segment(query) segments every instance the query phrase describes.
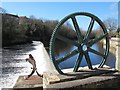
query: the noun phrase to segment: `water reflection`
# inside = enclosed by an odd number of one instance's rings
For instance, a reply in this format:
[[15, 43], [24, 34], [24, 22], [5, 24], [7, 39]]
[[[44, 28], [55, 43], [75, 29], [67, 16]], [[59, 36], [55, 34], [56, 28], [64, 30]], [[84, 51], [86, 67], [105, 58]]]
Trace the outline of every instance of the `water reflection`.
[[[55, 51], [54, 49], [55, 53], [55, 56], [56, 60], [60, 58], [73, 51], [76, 49], [77, 49], [77, 47], [72, 45], [68, 43], [62, 42], [64, 41], [56, 40], [55, 43]], [[68, 68], [72, 68], [74, 65], [76, 61], [76, 59], [77, 59], [79, 54], [74, 55], [73, 57], [71, 57], [63, 62], [59, 64], [59, 67], [62, 69]], [[90, 53], [89, 54], [92, 64], [93, 65], [99, 64], [101, 60], [101, 57], [93, 53], [88, 52]], [[104, 49], [103, 49], [101, 44], [94, 44], [91, 48], [102, 53], [104, 52]], [[82, 67], [87, 65], [85, 57], [84, 58], [83, 56], [82, 61], [80, 65]]]
[[[55, 43], [55, 49], [54, 47], [55, 51], [54, 49], [55, 53], [55, 59], [58, 60], [60, 58], [73, 51], [76, 49], [77, 49], [77, 47], [72, 45], [68, 43], [62, 42], [64, 41], [56, 40]], [[63, 62], [59, 64], [59, 66], [61, 69], [72, 68], [73, 68], [75, 63], [77, 59], [79, 54], [78, 54], [74, 55], [75, 56], [69, 58]], [[93, 53], [89, 52], [90, 59], [92, 63], [92, 65], [95, 65], [100, 64], [100, 63], [102, 59], [102, 57]], [[115, 67], [115, 63], [116, 57], [115, 59], [115, 54], [110, 52], [108, 56], [107, 60], [105, 64], [108, 66], [112, 67], [113, 68]], [[103, 49], [103, 44], [101, 42], [97, 42], [99, 43], [94, 44], [91, 48], [103, 54], [105, 51], [104, 47]], [[80, 65], [80, 67], [88, 66], [87, 65], [86, 60], [84, 56], [83, 55], [82, 61]]]

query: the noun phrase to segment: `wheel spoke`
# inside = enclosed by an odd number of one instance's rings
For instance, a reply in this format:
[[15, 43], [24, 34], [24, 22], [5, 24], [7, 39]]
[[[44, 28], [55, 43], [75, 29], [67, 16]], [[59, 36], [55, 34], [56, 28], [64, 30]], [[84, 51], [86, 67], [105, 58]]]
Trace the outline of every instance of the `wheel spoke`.
[[100, 56], [105, 57], [104, 55], [97, 51], [91, 48], [88, 48], [88, 52], [89, 51]]
[[62, 57], [57, 60], [56, 61], [57, 65], [58, 64], [62, 62], [71, 57], [77, 54], [78, 54], [78, 49], [75, 49], [75, 50], [67, 54], [63, 57]]
[[69, 39], [63, 36], [59, 35], [57, 35], [57, 38], [62, 41], [70, 43], [74, 45], [75, 46], [79, 47], [79, 45], [76, 41], [72, 40]]
[[72, 71], [76, 72], [77, 71], [82, 60], [83, 54], [81, 52], [78, 57], [74, 66], [74, 70]]
[[72, 21], [76, 31], [79, 42], [80, 43], [84, 42], [83, 41], [83, 37], [78, 24], [76, 19], [74, 15], [72, 18], [71, 16]]
[[107, 33], [104, 35], [99, 37], [99, 38], [91, 40], [92, 41], [88, 42], [88, 46], [90, 47], [94, 44], [106, 37], [107, 37], [108, 33]]
[[89, 39], [90, 34], [92, 30], [94, 23], [94, 19], [92, 18], [89, 25], [87, 32], [84, 39], [85, 40]]
[[101, 61], [101, 62], [98, 68], [102, 68], [106, 61], [106, 58], [103, 58]]
[[84, 54], [88, 65], [89, 69], [93, 69], [92, 66], [92, 64], [90, 60], [89, 54], [90, 53], [86, 52]]

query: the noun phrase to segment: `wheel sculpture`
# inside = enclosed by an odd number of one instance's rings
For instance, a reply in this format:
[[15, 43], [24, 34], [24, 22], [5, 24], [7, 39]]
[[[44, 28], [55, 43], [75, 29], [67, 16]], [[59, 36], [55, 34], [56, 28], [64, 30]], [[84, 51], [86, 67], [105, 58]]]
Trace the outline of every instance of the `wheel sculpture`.
[[[63, 74], [64, 73], [60, 67], [59, 66], [60, 63], [63, 62], [69, 58], [77, 54], [79, 54], [77, 60], [75, 60], [75, 64], [73, 68], [74, 73], [75, 72], [78, 71], [79, 66], [82, 60], [83, 56], [85, 57], [87, 64], [89, 68], [89, 69], [93, 69], [93, 65], [92, 64], [89, 56], [89, 52], [91, 52], [102, 57], [102, 59], [98, 67], [98, 68], [102, 68], [105, 63], [106, 62], [109, 51], [109, 38], [108, 33], [106, 28], [100, 19], [94, 15], [86, 12], [76, 12], [78, 13], [73, 13], [67, 16], [60, 21], [55, 28], [52, 34], [50, 42], [50, 47], [49, 49], [50, 57], [57, 71], [61, 74]], [[72, 44], [78, 48], [73, 51], [67, 54], [63, 57], [62, 57], [57, 60], [56, 61], [55, 54], [55, 50], [54, 52], [55, 45], [55, 41], [56, 39], [60, 39], [64, 41], [64, 42], [68, 42]], [[64, 23], [67, 23], [65, 22], [69, 19], [71, 19], [74, 27], [76, 31], [77, 37], [77, 41], [74, 41], [68, 38], [62, 36], [58, 34], [59, 28], [61, 28]], [[88, 27], [87, 31], [84, 37], [83, 36], [80, 29], [78, 22], [76, 17], [78, 16], [84, 16], [90, 18], [90, 23]], [[97, 38], [95, 38], [91, 40], [89, 39], [90, 35], [92, 32], [93, 27], [95, 22], [97, 22], [102, 29], [103, 33], [103, 35], [102, 35]], [[103, 53], [102, 53], [91, 48], [92, 46], [93, 45], [99, 41], [103, 40], [103, 38], [106, 42], [106, 46], [104, 47], [106, 47]], [[86, 49], [83, 49], [83, 47], [86, 47]]]

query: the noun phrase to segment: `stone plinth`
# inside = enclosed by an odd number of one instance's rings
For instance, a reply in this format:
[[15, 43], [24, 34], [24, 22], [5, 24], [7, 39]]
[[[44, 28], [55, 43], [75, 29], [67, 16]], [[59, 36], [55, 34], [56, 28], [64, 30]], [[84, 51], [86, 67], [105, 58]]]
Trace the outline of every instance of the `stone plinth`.
[[[110, 41], [110, 51], [109, 49], [110, 53], [113, 53], [114, 54], [116, 58], [115, 69], [119, 71], [120, 71], [120, 38], [111, 38]], [[103, 42], [103, 46], [105, 49], [106, 42], [105, 44], [105, 39]]]
[[30, 89], [34, 90], [32, 89], [37, 89], [42, 90], [43, 86], [42, 88], [43, 82], [43, 78], [36, 75], [31, 76], [29, 79], [25, 80], [24, 76], [25, 78], [25, 75], [21, 76], [19, 76], [18, 80], [16, 82], [15, 86], [12, 88], [15, 90], [22, 89], [26, 89], [24, 90], [32, 88]]
[[120, 71], [120, 38], [117, 38], [116, 41], [116, 69]]
[[43, 90], [59, 90], [70, 89], [75, 90], [87, 88], [119, 88], [120, 79], [119, 76], [120, 78], [120, 73], [115, 71], [116, 70], [102, 68], [100, 69], [90, 70], [86, 69], [88, 70], [81, 70], [77, 72], [73, 72], [65, 73], [64, 75], [56, 74], [57, 75], [47, 72], [43, 74], [44, 78], [43, 76]]
[[119, 86], [120, 80], [120, 72], [117, 71], [113, 69], [109, 68], [100, 68], [98, 69], [91, 70], [89, 69], [84, 69], [80, 70], [77, 72], [68, 72], [67, 74], [67, 72], [63, 75], [59, 74], [55, 74], [48, 72], [44, 72], [43, 77], [44, 78], [39, 77], [35, 75], [34, 75], [30, 78], [27, 80], [24, 79], [24, 76], [20, 76], [17, 81], [13, 89], [11, 90], [65, 90], [66, 88], [69, 89], [75, 90], [79, 89], [90, 88], [120, 88], [120, 84]]

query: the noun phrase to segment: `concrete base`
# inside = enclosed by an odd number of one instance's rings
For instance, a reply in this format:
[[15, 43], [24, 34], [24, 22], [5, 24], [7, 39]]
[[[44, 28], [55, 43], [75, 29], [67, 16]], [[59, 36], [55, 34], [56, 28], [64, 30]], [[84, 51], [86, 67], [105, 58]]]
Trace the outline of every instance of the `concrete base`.
[[120, 38], [116, 40], [118, 40], [116, 43], [116, 69], [120, 71]]
[[[110, 50], [109, 48], [110, 54], [111, 52], [114, 56], [115, 55], [116, 60], [115, 69], [119, 71], [120, 71], [120, 38], [111, 38], [110, 41]], [[105, 48], [106, 44], [105, 40], [103, 40], [103, 48]]]
[[77, 89], [82, 88], [80, 89], [85, 88], [107, 88], [105, 87], [110, 88], [118, 88], [120, 81], [120, 73], [116, 72], [115, 70], [107, 69], [98, 69], [94, 70], [85, 70], [74, 73], [75, 72], [67, 73], [64, 75], [54, 75], [50, 73], [44, 73], [43, 84], [43, 88], [46, 89], [53, 89], [57, 90], [61, 89], [59, 90], [64, 89], [75, 89], [79, 88]]
[[43, 78], [41, 78], [35, 75], [30, 78], [31, 79], [25, 80], [24, 81], [24, 76], [20, 76], [17, 81], [13, 89], [17, 89], [16, 90], [20, 89], [24, 90], [23, 89], [27, 90], [26, 89], [30, 90], [28, 89], [34, 90], [39, 89], [37, 90], [49, 89], [53, 90], [53, 89], [57, 90], [66, 89], [76, 89], [74, 90], [78, 89], [91, 88], [120, 88], [120, 72], [117, 71], [109, 68], [100, 68], [102, 69], [97, 69], [91, 70], [87, 69], [83, 69], [77, 72], [70, 72], [66, 73], [63, 75], [59, 74], [55, 74], [47, 72], [46, 71], [43, 75]]
[[83, 89], [87, 88], [85, 89], [90, 88], [94, 89], [101, 88], [120, 88], [120, 77], [118, 77], [118, 74], [120, 76], [120, 73], [116, 73], [112, 74], [108, 74], [99, 76], [90, 77], [82, 79], [73, 80], [64, 82], [57, 83], [46, 85], [48, 86], [44, 88], [49, 90], [50, 89], [54, 89], [58, 90], [61, 89], [59, 90], [68, 89], [73, 89], [71, 90], [76, 89], [74, 90], [79, 89]]
[[43, 88], [43, 79], [40, 77], [36, 75], [34, 75], [28, 79], [26, 81], [25, 78], [27, 76], [23, 75], [25, 76], [19, 76], [19, 77], [14, 87], [13, 88], [17, 90], [19, 89], [23, 89], [21, 90], [26, 89], [24, 90], [32, 88], [30, 89], [34, 90], [32, 89], [37, 89], [42, 90]]

